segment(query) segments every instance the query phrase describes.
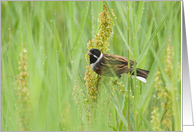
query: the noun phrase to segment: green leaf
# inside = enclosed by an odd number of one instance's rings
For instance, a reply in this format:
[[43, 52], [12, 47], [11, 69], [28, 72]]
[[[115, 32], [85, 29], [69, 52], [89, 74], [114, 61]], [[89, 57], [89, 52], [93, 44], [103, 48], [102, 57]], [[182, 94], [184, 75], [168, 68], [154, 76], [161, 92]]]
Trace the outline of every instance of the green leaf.
[[173, 8], [176, 2], [173, 2], [167, 11], [157, 27], [156, 28], [148, 41], [146, 45], [142, 51], [140, 55], [137, 60], [137, 68], [146, 54], [150, 46], [153, 39], [157, 34], [159, 30], [160, 30], [164, 23], [167, 18], [167, 16], [168, 16], [170, 12]]

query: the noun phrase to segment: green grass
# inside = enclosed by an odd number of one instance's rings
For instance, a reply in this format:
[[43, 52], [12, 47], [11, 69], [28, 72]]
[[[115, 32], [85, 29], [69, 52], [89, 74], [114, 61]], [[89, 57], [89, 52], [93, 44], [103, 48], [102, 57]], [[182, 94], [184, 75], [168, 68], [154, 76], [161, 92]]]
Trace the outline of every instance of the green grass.
[[[94, 38], [98, 31], [98, 19], [99, 15], [103, 10], [103, 2], [99, 1], [69, 2], [12, 2], [2, 1], [1, 4], [1, 103], [1, 131], [20, 131], [15, 105], [17, 98], [15, 88], [16, 77], [20, 73], [18, 69], [22, 47], [22, 43], [25, 43], [25, 47], [27, 51], [28, 77], [28, 86], [30, 93], [31, 114], [29, 122], [29, 129], [35, 131], [60, 131], [65, 130], [72, 131], [83, 130], [110, 131], [117, 130], [124, 131], [128, 130], [139, 131], [152, 131], [157, 126], [162, 130], [181, 131], [181, 81], [178, 80], [181, 72], [178, 63], [181, 64], [181, 2], [153, 2], [155, 1], [145, 2], [128, 1], [122, 2], [104, 2], [115, 24], [113, 28], [113, 33], [109, 40], [109, 49], [108, 53], [115, 54], [127, 57], [137, 62], [136, 67], [151, 71], [145, 85], [134, 78], [130, 77], [126, 74], [119, 79], [117, 85], [110, 83], [117, 78], [112, 79], [105, 77], [100, 83], [97, 103], [93, 103], [89, 98], [85, 84], [84, 75], [86, 71], [87, 62], [85, 56], [88, 50], [87, 43]], [[158, 90], [155, 74], [159, 69], [161, 82], [160, 86], [169, 96], [168, 101], [161, 97], [157, 94], [162, 92]], [[169, 44], [173, 47], [171, 63], [166, 62]], [[164, 118], [170, 120], [171, 125], [167, 127], [161, 120]], [[158, 117], [152, 113], [154, 107], [159, 108]], [[173, 66], [172, 70], [167, 72], [165, 69], [168, 65]], [[154, 127], [150, 120], [158, 121], [160, 122]], [[117, 19], [112, 16], [111, 9], [113, 9]], [[77, 83], [78, 91], [74, 89]], [[165, 108], [161, 106], [166, 103]], [[168, 87], [169, 91], [164, 87]], [[75, 98], [78, 102], [76, 104]]]

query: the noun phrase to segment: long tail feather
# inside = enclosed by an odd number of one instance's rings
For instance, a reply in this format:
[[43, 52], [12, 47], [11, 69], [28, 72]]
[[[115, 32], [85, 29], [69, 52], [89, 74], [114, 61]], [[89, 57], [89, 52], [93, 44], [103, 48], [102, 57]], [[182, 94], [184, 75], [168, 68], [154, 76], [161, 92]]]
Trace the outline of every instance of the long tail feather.
[[[136, 71], [136, 78], [141, 81], [145, 83], [146, 83], [148, 74], [149, 74], [149, 71], [137, 68]], [[135, 69], [131, 68], [130, 67], [130, 72], [133, 76], [134, 74], [133, 70]]]

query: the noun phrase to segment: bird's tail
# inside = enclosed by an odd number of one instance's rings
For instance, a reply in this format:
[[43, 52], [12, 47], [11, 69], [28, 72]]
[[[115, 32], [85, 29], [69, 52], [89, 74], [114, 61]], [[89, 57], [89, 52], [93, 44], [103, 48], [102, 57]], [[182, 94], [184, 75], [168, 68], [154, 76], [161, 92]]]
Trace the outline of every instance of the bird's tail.
[[[146, 83], [148, 74], [149, 74], [149, 71], [137, 68], [136, 69], [136, 78], [141, 81], [145, 83]], [[130, 72], [132, 76], [133, 75], [134, 77], [135, 74], [133, 70], [134, 70], [134, 68], [130, 68]]]

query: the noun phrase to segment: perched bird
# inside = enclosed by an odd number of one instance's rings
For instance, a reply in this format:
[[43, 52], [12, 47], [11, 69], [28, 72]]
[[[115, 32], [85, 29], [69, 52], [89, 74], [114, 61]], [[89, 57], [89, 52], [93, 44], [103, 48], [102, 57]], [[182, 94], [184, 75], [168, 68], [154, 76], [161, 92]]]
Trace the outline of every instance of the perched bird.
[[[95, 71], [98, 75], [114, 77], [115, 76], [121, 77], [121, 74], [130, 72], [131, 75], [134, 75], [134, 69], [133, 67], [134, 61], [130, 60], [130, 68], [128, 68], [128, 59], [124, 57], [118, 55], [106, 54], [101, 53], [100, 50], [93, 48], [95, 49], [91, 49], [88, 54], [90, 58], [90, 65], [94, 72]], [[136, 78], [145, 83], [146, 83], [146, 80], [149, 73], [149, 71], [137, 68], [136, 69]]]

